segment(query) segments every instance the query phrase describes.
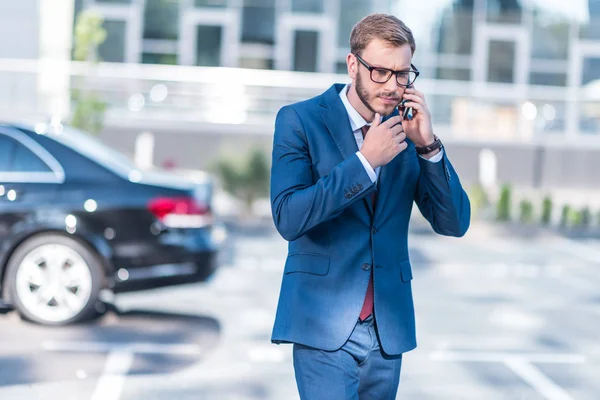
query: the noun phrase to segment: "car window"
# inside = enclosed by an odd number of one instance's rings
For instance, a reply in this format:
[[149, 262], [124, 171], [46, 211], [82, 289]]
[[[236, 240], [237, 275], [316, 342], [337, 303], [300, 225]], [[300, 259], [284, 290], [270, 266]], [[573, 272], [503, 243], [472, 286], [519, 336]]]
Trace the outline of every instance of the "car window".
[[11, 160], [13, 153], [15, 142], [11, 139], [5, 136], [0, 135], [0, 172], [8, 172], [10, 168]]
[[15, 147], [14, 152], [12, 163], [10, 170], [13, 172], [52, 172], [51, 168], [45, 163], [41, 159], [25, 146], [19, 143], [14, 143]]

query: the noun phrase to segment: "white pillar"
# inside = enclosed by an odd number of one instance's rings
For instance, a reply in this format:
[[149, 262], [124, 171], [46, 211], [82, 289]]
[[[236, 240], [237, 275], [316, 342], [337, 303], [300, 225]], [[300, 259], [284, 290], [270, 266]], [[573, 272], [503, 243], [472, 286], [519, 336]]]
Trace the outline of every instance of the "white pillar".
[[71, 57], [74, 11], [74, 0], [40, 0], [39, 19], [39, 41], [40, 45], [39, 52], [40, 67], [37, 81], [39, 105], [40, 111], [50, 116], [57, 116], [63, 118], [69, 115], [70, 97], [70, 80], [69, 65]]

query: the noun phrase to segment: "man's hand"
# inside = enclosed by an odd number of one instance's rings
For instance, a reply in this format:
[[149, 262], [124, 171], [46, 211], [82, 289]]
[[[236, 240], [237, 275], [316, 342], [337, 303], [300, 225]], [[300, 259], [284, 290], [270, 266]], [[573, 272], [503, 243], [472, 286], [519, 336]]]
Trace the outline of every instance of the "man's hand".
[[388, 163], [400, 153], [407, 148], [407, 143], [405, 142], [406, 136], [403, 131], [400, 116], [395, 116], [382, 123], [380, 114], [376, 113], [372, 124], [366, 135], [365, 140], [360, 151], [374, 169]]
[[409, 101], [404, 105], [407, 107], [412, 107], [415, 112], [412, 120], [407, 120], [401, 121], [407, 136], [416, 146], [426, 146], [431, 144], [434, 142], [434, 138], [430, 111], [429, 111], [423, 94], [412, 87], [405, 89], [403, 98]]

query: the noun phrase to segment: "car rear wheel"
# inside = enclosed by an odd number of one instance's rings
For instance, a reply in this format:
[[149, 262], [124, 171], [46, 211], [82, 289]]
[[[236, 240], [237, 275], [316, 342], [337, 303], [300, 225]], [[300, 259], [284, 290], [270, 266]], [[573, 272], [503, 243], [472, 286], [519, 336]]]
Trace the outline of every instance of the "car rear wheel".
[[103, 279], [102, 267], [95, 254], [79, 242], [71, 238], [56, 234], [44, 234], [29, 239], [18, 247], [9, 261], [8, 268], [7, 282], [12, 302], [22, 317], [37, 323], [48, 325], [63, 325], [93, 317]]

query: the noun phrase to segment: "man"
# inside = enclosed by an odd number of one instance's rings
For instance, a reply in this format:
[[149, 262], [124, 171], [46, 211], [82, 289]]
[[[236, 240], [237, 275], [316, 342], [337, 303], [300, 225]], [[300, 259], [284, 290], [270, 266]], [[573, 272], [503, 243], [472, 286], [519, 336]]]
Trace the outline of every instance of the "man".
[[[416, 347], [415, 322], [411, 285], [412, 274], [408, 251], [407, 236], [413, 200], [437, 234], [462, 237], [470, 225], [470, 203], [440, 141], [433, 133], [431, 118], [424, 95], [412, 86], [419, 73], [410, 61], [416, 48], [412, 33], [404, 23], [390, 15], [375, 14], [363, 18], [352, 30], [347, 65], [351, 85], [336, 84], [320, 96], [281, 108], [276, 118], [272, 164], [271, 189], [272, 214], [278, 231], [290, 243], [272, 337], [273, 343], [294, 343], [293, 356], [296, 380], [301, 398], [309, 400], [366, 399], [394, 399], [399, 385], [402, 354]], [[414, 118], [403, 120], [396, 109], [405, 98]]]

